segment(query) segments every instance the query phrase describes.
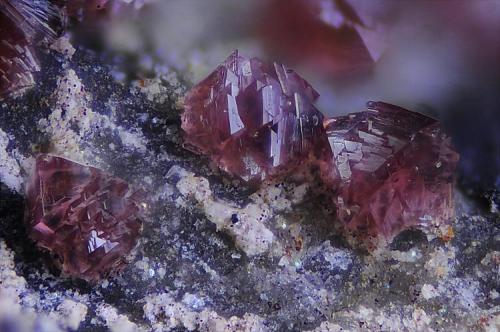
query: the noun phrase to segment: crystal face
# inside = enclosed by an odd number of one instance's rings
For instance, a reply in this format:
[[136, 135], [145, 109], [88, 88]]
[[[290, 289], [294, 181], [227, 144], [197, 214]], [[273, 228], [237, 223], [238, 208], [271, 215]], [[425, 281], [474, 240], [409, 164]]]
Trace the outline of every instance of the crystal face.
[[448, 223], [453, 214], [453, 173], [459, 156], [451, 147], [449, 139], [444, 136], [437, 121], [422, 115], [389, 104], [378, 102], [369, 102], [367, 111], [326, 120], [325, 125], [334, 156], [334, 160], [341, 178], [341, 184], [334, 202], [338, 209], [338, 217], [345, 225], [347, 229], [364, 236], [376, 237], [381, 236], [389, 240], [401, 231], [410, 227], [439, 227]]
[[82, 165], [60, 157], [45, 155], [39, 155], [36, 160], [35, 169], [28, 182], [26, 189], [26, 206], [25, 221], [29, 235], [39, 246], [51, 252], [64, 272], [69, 275], [87, 280], [97, 280], [122, 267], [125, 263], [124, 258], [136, 244], [142, 225], [140, 201], [141, 191], [132, 191], [127, 183], [96, 168]]
[[246, 181], [261, 181], [290, 170], [309, 161], [317, 163], [322, 171], [328, 173], [331, 153], [323, 125], [323, 115], [314, 107], [313, 102], [320, 96], [306, 81], [293, 71], [280, 64], [268, 65], [255, 58], [247, 58], [240, 55], [235, 51], [213, 72], [205, 79], [190, 90], [185, 99], [185, 108], [182, 118], [182, 128], [185, 133], [185, 141], [188, 148], [208, 155], [224, 170]]
[[34, 44], [44, 39], [51, 41], [56, 35], [49, 25], [49, 21], [55, 17], [56, 13], [52, 5], [47, 1], [27, 1], [9, 0], [0, 2], [0, 99], [3, 97], [12, 93], [20, 92], [34, 85], [33, 73], [40, 70], [39, 62], [34, 51]]

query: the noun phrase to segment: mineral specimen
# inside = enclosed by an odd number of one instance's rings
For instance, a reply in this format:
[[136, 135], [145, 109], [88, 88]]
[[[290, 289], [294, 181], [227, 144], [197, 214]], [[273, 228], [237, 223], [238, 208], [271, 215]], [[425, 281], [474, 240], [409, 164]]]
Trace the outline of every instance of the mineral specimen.
[[38, 155], [34, 171], [28, 182], [26, 190], [26, 206], [25, 221], [29, 236], [39, 246], [51, 252], [55, 258], [56, 264], [61, 266], [63, 271], [69, 275], [87, 280], [97, 280], [122, 267], [125, 263], [124, 258], [136, 244], [142, 225], [140, 200], [142, 195], [142, 191], [132, 191], [127, 183], [96, 168], [82, 165], [64, 158], [48, 155]]
[[319, 95], [306, 81], [293, 71], [280, 64], [268, 65], [255, 58], [245, 58], [235, 51], [213, 72], [205, 79], [190, 90], [185, 99], [185, 108], [182, 118], [182, 128], [185, 133], [185, 141], [189, 149], [209, 155], [222, 169], [246, 181], [258, 182], [282, 174], [288, 173], [297, 166], [313, 163], [317, 164], [322, 173], [331, 173], [331, 152], [323, 125], [323, 115], [314, 107], [313, 103]]
[[185, 100], [185, 110], [181, 118], [187, 146], [211, 157], [220, 168], [247, 181], [262, 181], [279, 174], [301, 173], [314, 165], [319, 166], [320, 176], [333, 200], [337, 216], [345, 227], [362, 238], [391, 239], [402, 230], [412, 227], [445, 229], [453, 213], [452, 195], [454, 170], [459, 156], [451, 147], [449, 139], [442, 133], [438, 122], [432, 118], [381, 102], [369, 102], [367, 111], [333, 118], [323, 121], [323, 116], [312, 104], [319, 96], [309, 84], [294, 72], [281, 65], [268, 66], [255, 58], [248, 59], [234, 52], [222, 65], [189, 92]]
[[379, 102], [369, 102], [367, 111], [335, 118], [325, 121], [328, 136], [333, 151], [335, 164], [340, 173], [341, 183], [338, 194], [334, 200], [338, 210], [338, 217], [345, 225], [347, 229], [363, 236], [380, 237], [389, 240], [401, 231], [413, 226], [423, 228], [441, 227], [448, 224], [453, 213], [453, 173], [459, 156], [451, 147], [449, 139], [443, 134], [437, 121], [421, 114], [412, 112], [396, 106]]
[[17, 0], [0, 1], [0, 99], [5, 96], [12, 93], [21, 92], [34, 84], [33, 72], [39, 71], [40, 67], [33, 47], [35, 43], [45, 39], [50, 41], [57, 35], [49, 25], [49, 21], [57, 17], [57, 13], [54, 8], [48, 1], [42, 0], [35, 1]]

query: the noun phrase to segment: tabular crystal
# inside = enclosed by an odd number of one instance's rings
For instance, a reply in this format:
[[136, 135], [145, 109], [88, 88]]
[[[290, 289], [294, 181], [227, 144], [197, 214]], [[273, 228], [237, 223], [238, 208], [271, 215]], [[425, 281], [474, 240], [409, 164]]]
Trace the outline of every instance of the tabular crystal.
[[127, 183], [96, 168], [82, 165], [60, 157], [45, 155], [38, 155], [35, 168], [26, 188], [26, 207], [25, 220], [29, 236], [41, 247], [50, 251], [64, 272], [72, 276], [88, 280], [97, 280], [122, 267], [125, 263], [124, 258], [136, 244], [142, 226], [140, 201], [141, 191], [132, 191]]

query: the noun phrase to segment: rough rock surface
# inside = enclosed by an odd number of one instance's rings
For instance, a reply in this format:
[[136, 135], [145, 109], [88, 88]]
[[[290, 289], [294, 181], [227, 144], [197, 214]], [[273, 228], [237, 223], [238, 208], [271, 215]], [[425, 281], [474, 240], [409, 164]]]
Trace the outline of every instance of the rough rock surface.
[[[500, 235], [497, 210], [484, 211], [457, 191], [454, 198], [457, 211], [453, 238], [447, 242], [411, 230], [401, 233], [390, 246], [370, 254], [349, 247], [326, 217], [328, 204], [286, 183], [280, 183], [263, 193], [254, 193], [242, 183], [228, 180], [210, 169], [208, 161], [181, 148], [179, 113], [175, 108], [177, 92], [185, 86], [164, 77], [157, 78], [167, 99], [147, 94], [158, 89], [136, 88], [114, 82], [111, 68], [90, 52], [78, 48], [70, 61], [52, 53], [44, 56], [37, 87], [18, 99], [9, 99], [0, 103], [1, 155], [0, 217], [0, 325], [13, 328], [22, 325], [30, 331], [60, 331], [77, 326], [80, 331], [155, 331], [215, 330], [224, 328], [254, 331], [336, 331], [340, 330], [403, 331], [495, 331], [499, 325], [499, 270]], [[23, 222], [24, 199], [21, 182], [37, 151], [53, 152], [55, 148], [65, 157], [100, 168], [133, 184], [144, 186], [152, 192], [152, 201], [148, 206], [143, 235], [122, 274], [93, 285], [60, 277], [26, 238]], [[248, 255], [239, 241], [244, 232], [230, 231], [231, 227], [253, 228], [253, 223], [272, 233], [273, 245]], [[248, 204], [258, 204], [271, 210], [261, 221]], [[201, 183], [208, 192], [198, 197], [188, 189]], [[60, 107], [66, 97], [76, 106], [66, 113]], [[75, 116], [78, 111], [92, 110], [92, 119]], [[57, 82], [63, 82], [68, 79], [64, 86], [69, 95], [64, 94]], [[65, 137], [71, 143], [65, 150]], [[226, 207], [235, 212], [225, 215]], [[428, 296], [432, 285], [435, 296]]]

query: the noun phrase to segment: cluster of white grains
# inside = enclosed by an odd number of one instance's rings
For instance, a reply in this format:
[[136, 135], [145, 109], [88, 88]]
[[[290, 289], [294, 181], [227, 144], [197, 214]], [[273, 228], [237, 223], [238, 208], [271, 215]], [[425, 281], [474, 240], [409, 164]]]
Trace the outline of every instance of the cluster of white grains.
[[23, 180], [21, 174], [21, 168], [19, 163], [13, 155], [7, 150], [9, 142], [12, 140], [7, 133], [5, 133], [0, 127], [0, 181], [7, 185], [9, 188], [17, 192], [21, 191]]
[[45, 299], [53, 299], [53, 303], [49, 303], [48, 306], [53, 308], [38, 314], [38, 307], [45, 305], [41, 301], [38, 292], [29, 288], [24, 278], [16, 273], [13, 253], [2, 240], [0, 243], [0, 321], [5, 319], [16, 322], [18, 328], [21, 332], [28, 331], [35, 331], [35, 324], [40, 331], [47, 331], [56, 332], [66, 330], [77, 330], [81, 323], [85, 320], [87, 313], [87, 305], [83, 303], [86, 299], [76, 294], [71, 298], [62, 293], [45, 293]]
[[79, 161], [86, 158], [82, 158], [83, 151], [82, 144], [85, 138], [99, 136], [104, 127], [117, 132], [124, 146], [142, 152], [146, 152], [146, 140], [142, 133], [138, 129], [128, 130], [119, 126], [114, 123], [112, 118], [93, 111], [90, 106], [91, 95], [86, 91], [82, 82], [73, 69], [68, 69], [57, 81], [57, 87], [53, 94], [55, 101], [54, 109], [47, 119], [44, 118], [39, 120], [38, 125], [39, 129], [49, 134], [51, 139], [52, 152]]
[[200, 303], [194, 295], [186, 293], [181, 301], [177, 301], [168, 292], [149, 296], [145, 299], [144, 312], [145, 317], [150, 323], [153, 331], [168, 331], [181, 326], [189, 331], [216, 332], [256, 332], [265, 331], [262, 317], [247, 312], [242, 318], [234, 316], [227, 319], [219, 315], [214, 311], [200, 308]]
[[181, 206], [187, 206], [186, 198], [194, 199], [203, 211], [208, 219], [216, 225], [218, 229], [226, 232], [233, 237], [237, 246], [249, 256], [253, 256], [267, 252], [276, 243], [274, 233], [267, 227], [266, 222], [277, 213], [288, 210], [296, 203], [302, 200], [308, 188], [304, 185], [296, 187], [289, 196], [281, 188], [273, 186], [266, 186], [250, 197], [251, 202], [242, 208], [235, 206], [228, 202], [215, 198], [210, 188], [208, 180], [178, 167], [174, 166], [169, 172], [168, 176], [175, 174], [181, 178], [176, 185], [182, 196], [176, 203]]

